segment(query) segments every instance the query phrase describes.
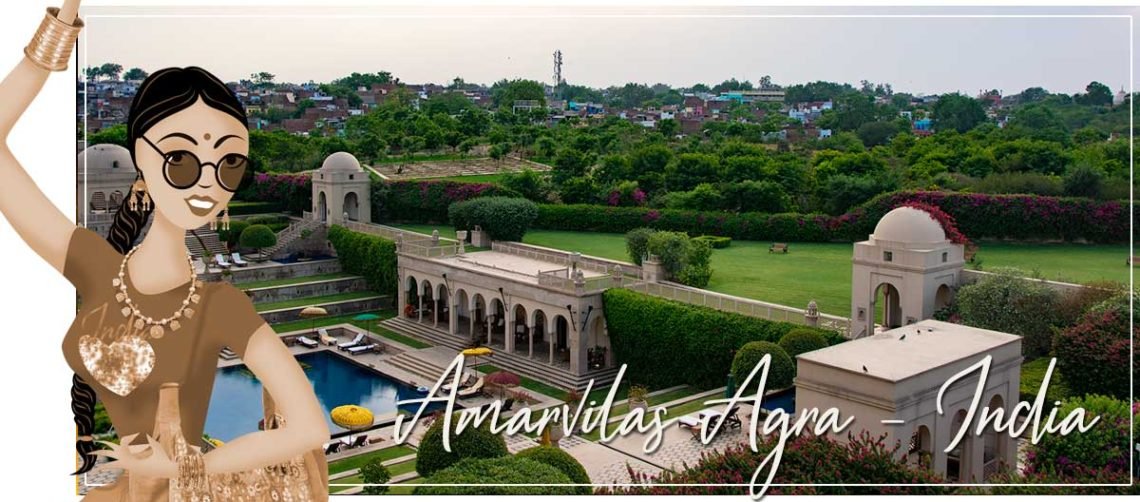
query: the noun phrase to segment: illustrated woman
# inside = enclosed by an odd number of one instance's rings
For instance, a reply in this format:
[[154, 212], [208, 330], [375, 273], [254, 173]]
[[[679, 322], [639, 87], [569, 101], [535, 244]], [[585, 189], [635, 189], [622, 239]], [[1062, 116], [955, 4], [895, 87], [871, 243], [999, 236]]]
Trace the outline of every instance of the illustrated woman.
[[[184, 239], [186, 231], [207, 225], [222, 213], [247, 173], [249, 138], [243, 106], [220, 80], [200, 68], [166, 69], [153, 73], [140, 87], [131, 105], [127, 125], [128, 147], [137, 169], [137, 180], [115, 214], [113, 226], [105, 238], [71, 223], [43, 194], [7, 148], [7, 134], [41, 88], [50, 71], [65, 69], [82, 22], [75, 17], [79, 0], [68, 0], [61, 10], [51, 9], [18, 65], [0, 86], [0, 179], [0, 211], [30, 247], [75, 285], [82, 305], [62, 344], [65, 359], [75, 372], [72, 395], [82, 473], [90, 470], [101, 453], [125, 471], [113, 485], [92, 489], [85, 500], [187, 500], [209, 494], [200, 500], [326, 500], [328, 494], [296, 488], [297, 470], [269, 468], [288, 465], [328, 440], [329, 432], [311, 385], [288, 349], [256, 312], [248, 296], [228, 283], [204, 283], [196, 277]], [[274, 398], [279, 426], [244, 435], [202, 455], [199, 449], [219, 351], [225, 346], [236, 352]], [[184, 441], [173, 450], [147, 438], [155, 429], [160, 399], [176, 383], [175, 403]], [[95, 397], [102, 401], [123, 444], [107, 447], [92, 440]], [[150, 229], [140, 243], [136, 241], [149, 220]]]

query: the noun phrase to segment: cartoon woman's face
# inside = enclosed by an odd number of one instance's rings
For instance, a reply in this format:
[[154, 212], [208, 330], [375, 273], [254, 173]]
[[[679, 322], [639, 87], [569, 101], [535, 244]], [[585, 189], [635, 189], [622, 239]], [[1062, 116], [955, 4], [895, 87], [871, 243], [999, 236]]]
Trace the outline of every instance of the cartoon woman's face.
[[171, 222], [187, 230], [201, 227], [217, 216], [228, 203], [237, 189], [248, 167], [249, 134], [245, 124], [199, 100], [193, 105], [159, 122], [138, 138], [134, 146], [137, 165], [145, 181], [156, 212]]

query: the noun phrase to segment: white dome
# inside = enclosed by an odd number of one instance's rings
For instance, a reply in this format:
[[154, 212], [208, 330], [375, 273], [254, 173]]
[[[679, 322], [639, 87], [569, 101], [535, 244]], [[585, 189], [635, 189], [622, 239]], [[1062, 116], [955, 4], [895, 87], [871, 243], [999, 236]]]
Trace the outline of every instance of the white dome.
[[363, 171], [359, 162], [354, 156], [346, 152], [336, 152], [325, 159], [320, 171], [329, 173], [338, 172], [354, 173]]
[[77, 161], [77, 167], [81, 173], [85, 168], [89, 171], [106, 171], [134, 173], [134, 167], [129, 151], [122, 146], [111, 144], [100, 144], [91, 146], [78, 154]]
[[925, 244], [942, 243], [947, 240], [946, 234], [939, 223], [925, 211], [909, 207], [899, 207], [887, 213], [878, 223], [872, 236], [876, 240], [880, 240], [911, 244]]

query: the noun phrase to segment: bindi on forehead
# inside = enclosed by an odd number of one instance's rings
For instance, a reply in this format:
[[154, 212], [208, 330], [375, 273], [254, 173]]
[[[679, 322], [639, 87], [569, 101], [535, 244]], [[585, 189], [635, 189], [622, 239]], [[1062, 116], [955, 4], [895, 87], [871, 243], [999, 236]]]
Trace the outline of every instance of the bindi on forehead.
[[205, 140], [209, 141], [211, 138], [211, 134], [207, 133], [205, 133], [204, 136], [204, 140]]

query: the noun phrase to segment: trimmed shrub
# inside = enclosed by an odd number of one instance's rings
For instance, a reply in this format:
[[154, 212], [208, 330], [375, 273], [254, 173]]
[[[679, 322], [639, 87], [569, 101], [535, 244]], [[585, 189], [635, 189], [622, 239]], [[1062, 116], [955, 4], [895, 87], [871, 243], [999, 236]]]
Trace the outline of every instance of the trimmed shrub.
[[641, 266], [643, 259], [648, 251], [648, 244], [649, 238], [657, 231], [649, 228], [636, 228], [628, 232], [625, 237], [627, 252], [631, 262]]
[[451, 181], [429, 180], [417, 181], [392, 181], [384, 182], [376, 181], [372, 183], [372, 220], [378, 222], [389, 221], [401, 221], [419, 223], [443, 223], [449, 221], [448, 209], [451, 204], [476, 198], [493, 196], [520, 197], [519, 193], [492, 183], [470, 183]]
[[[771, 354], [771, 360], [765, 390], [783, 389], [791, 386], [796, 372], [795, 363], [785, 350], [775, 343], [764, 341], [756, 341], [744, 344], [736, 353], [731, 366], [731, 372], [736, 382], [742, 383], [765, 355]], [[760, 375], [758, 374], [749, 385], [753, 387], [758, 385]]]
[[453, 415], [449, 441], [451, 452], [445, 451], [443, 444], [443, 417], [437, 418], [426, 431], [418, 450], [416, 461], [416, 471], [422, 476], [431, 476], [437, 472], [452, 466], [464, 459], [485, 459], [508, 456], [509, 454], [504, 440], [501, 436], [490, 431], [490, 424], [487, 420], [479, 427], [468, 426], [459, 434], [455, 434], [459, 413]]
[[367, 486], [362, 489], [364, 494], [373, 495], [380, 495], [389, 492], [389, 486], [382, 486], [391, 480], [391, 474], [388, 468], [383, 464], [383, 458], [374, 458], [360, 468], [359, 474], [363, 483], [378, 485], [380, 486]]
[[792, 358], [793, 362], [798, 355], [827, 347], [829, 345], [827, 341], [817, 330], [798, 328], [790, 331], [779, 339], [778, 345]]
[[954, 218], [960, 231], [972, 239], [1061, 240], [1071, 241], [1082, 239], [1092, 242], [1109, 243], [1128, 242], [1129, 214], [1128, 205], [1115, 201], [1023, 195], [995, 195], [945, 192], [899, 191], [880, 195], [840, 216], [817, 214], [782, 213], [776, 214], [748, 212], [737, 213], [592, 205], [540, 205], [534, 228], [554, 230], [624, 233], [639, 227], [685, 232], [691, 235], [718, 235], [740, 240], [807, 242], [852, 241], [866, 239], [882, 216], [894, 208], [913, 202], [936, 206]]
[[[1019, 401], [1034, 403], [1052, 358], [1039, 358], [1031, 361], [1024, 362], [1021, 367], [1019, 391]], [[1050, 383], [1046, 393], [1046, 404], [1067, 399], [1071, 394], [1064, 383], [1062, 374], [1057, 364], [1050, 378]]]
[[[1065, 383], [1073, 394], [1104, 394], [1123, 399], [1129, 396], [1129, 382], [1130, 352], [1128, 294], [1124, 293], [1089, 310], [1076, 325], [1064, 329], [1055, 339], [1055, 352], [1057, 359], [1057, 367], [1066, 377]], [[1133, 378], [1140, 378], [1140, 373], [1133, 369]], [[1140, 349], [1135, 355], [1140, 356]], [[1134, 336], [1140, 332], [1136, 329]]]
[[1061, 295], [1042, 282], [1021, 276], [1020, 271], [1008, 268], [993, 269], [993, 275], [985, 277], [972, 284], [964, 285], [958, 290], [955, 301], [961, 323], [980, 328], [1015, 334], [1023, 336], [1022, 347], [1023, 354], [1032, 357], [1046, 356], [1050, 351], [1053, 328], [1059, 321], [1057, 306]]
[[239, 242], [242, 247], [257, 249], [259, 253], [261, 249], [274, 246], [277, 242], [276, 234], [266, 225], [261, 225], [253, 224], [245, 228], [240, 235]]
[[1057, 415], [1062, 418], [1080, 407], [1086, 411], [1086, 420], [1100, 416], [1100, 421], [1091, 429], [1082, 433], [1076, 432], [1063, 436], [1059, 434], [1047, 434], [1036, 444], [1029, 447], [1025, 469], [1026, 475], [1038, 472], [1052, 472], [1064, 475], [1078, 475], [1085, 469], [1119, 472], [1128, 472], [1130, 459], [1131, 437], [1130, 430], [1131, 406], [1128, 402], [1100, 395], [1091, 395], [1065, 401]]
[[[572, 495], [578, 492], [574, 486], [557, 486], [571, 483], [570, 479], [555, 467], [527, 458], [506, 456], [501, 458], [466, 458], [445, 469], [440, 470], [426, 479], [424, 485], [439, 484], [466, 485], [462, 486], [417, 486], [413, 493], [417, 495]], [[535, 484], [548, 486], [487, 486], [493, 484]]]
[[220, 239], [228, 244], [231, 248], [237, 245], [243, 231], [250, 226], [250, 223], [242, 220], [235, 220], [230, 223], [230, 230], [219, 230], [218, 233]]
[[352, 231], [338, 225], [332, 225], [328, 231], [328, 240], [332, 243], [345, 272], [363, 276], [371, 289], [382, 294], [395, 294], [398, 289], [398, 274], [395, 242], [380, 237]]
[[[590, 484], [591, 481], [585, 468], [572, 456], [560, 448], [549, 446], [538, 446], [517, 452], [516, 457], [530, 459], [556, 468], [568, 477], [571, 483], [580, 484]], [[578, 494], [590, 494], [593, 490], [588, 486], [576, 487]]]
[[732, 239], [729, 237], [705, 235], [697, 237], [693, 240], [703, 241], [709, 244], [712, 249], [722, 249], [727, 248], [731, 245]]
[[[625, 289], [610, 288], [603, 295], [606, 324], [616, 360], [629, 365], [627, 379], [655, 388], [665, 388], [682, 384], [687, 384], [706, 389], [722, 386], [731, 367], [736, 350], [748, 342], [757, 341], [775, 342], [791, 330], [801, 327], [790, 323], [770, 321], [662, 299]], [[837, 331], [818, 330], [832, 345], [846, 340]]]
[[[883, 437], [873, 438], [866, 431], [841, 441], [806, 433], [788, 438], [776, 473], [768, 494], [783, 495], [804, 494], [825, 495], [906, 494], [951, 494], [956, 488], [935, 486], [943, 481], [928, 470], [907, 465], [897, 453], [899, 445], [885, 445]], [[676, 471], [665, 471], [653, 477], [637, 473], [629, 486], [597, 489], [597, 494], [646, 495], [742, 495], [748, 493], [748, 478], [779, 443], [779, 433], [758, 438], [755, 452], [746, 444], [731, 446], [720, 452], [709, 452], [695, 465]]]
[[488, 233], [493, 240], [508, 241], [521, 241], [527, 230], [537, 216], [537, 206], [532, 202], [524, 198], [492, 197], [482, 197], [477, 199], [454, 203], [448, 209], [449, 218], [454, 228], [471, 230], [478, 226]]

